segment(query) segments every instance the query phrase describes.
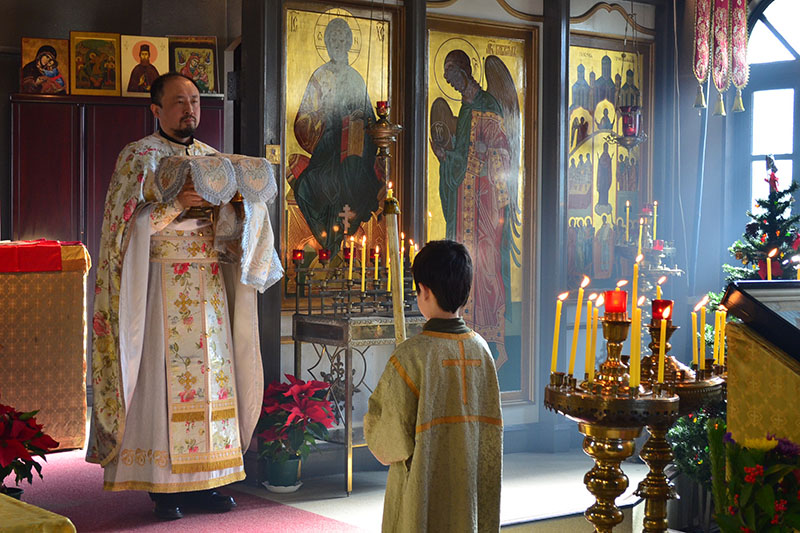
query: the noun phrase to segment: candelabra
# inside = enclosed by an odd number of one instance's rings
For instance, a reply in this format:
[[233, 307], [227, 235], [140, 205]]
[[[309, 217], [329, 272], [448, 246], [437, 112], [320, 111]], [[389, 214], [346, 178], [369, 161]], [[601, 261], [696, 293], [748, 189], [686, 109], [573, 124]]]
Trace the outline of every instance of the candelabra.
[[653, 319], [648, 326], [651, 337], [649, 345], [652, 354], [641, 358], [641, 377], [644, 388], [656, 394], [676, 394], [680, 399], [678, 412], [669, 417], [651, 421], [646, 425], [649, 436], [640, 453], [640, 457], [649, 466], [649, 472], [637, 489], [636, 494], [645, 498], [644, 533], [667, 532], [667, 500], [676, 498], [676, 493], [664, 473], [664, 469], [674, 458], [671, 447], [664, 436], [677, 418], [696, 410], [704, 404], [721, 400], [723, 392], [724, 379], [723, 368], [713, 366], [713, 359], [708, 360], [708, 370], [695, 371], [675, 359], [669, 352], [671, 348], [669, 340], [678, 328], [672, 324], [672, 319], [666, 319], [665, 332], [663, 383], [657, 381], [658, 372], [660, 344], [660, 323], [662, 319]]
[[596, 498], [595, 503], [586, 510], [585, 515], [599, 533], [611, 532], [623, 519], [622, 511], [615, 504], [616, 499], [628, 487], [628, 479], [620, 467], [621, 462], [632, 455], [635, 450], [634, 439], [638, 437], [645, 425], [664, 425], [675, 419], [678, 412], [678, 396], [663, 388], [647, 390], [638, 386], [631, 387], [629, 369], [622, 357], [622, 345], [627, 336], [631, 322], [623, 312], [607, 313], [602, 320], [607, 355], [595, 379], [578, 384], [573, 376], [552, 371], [550, 384], [545, 388], [545, 406], [578, 422], [579, 430], [584, 436], [583, 451], [596, 462], [584, 479], [587, 488]]

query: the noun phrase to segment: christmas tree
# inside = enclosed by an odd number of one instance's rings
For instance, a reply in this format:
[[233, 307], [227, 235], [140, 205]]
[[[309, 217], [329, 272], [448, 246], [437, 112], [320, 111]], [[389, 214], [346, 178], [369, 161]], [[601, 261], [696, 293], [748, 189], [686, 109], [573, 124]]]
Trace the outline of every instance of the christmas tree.
[[771, 156], [766, 156], [766, 162], [768, 177], [764, 180], [769, 183], [769, 194], [767, 198], [755, 201], [757, 209], [746, 213], [752, 219], [746, 226], [742, 238], [733, 243], [729, 250], [744, 266], [723, 265], [727, 281], [767, 279], [767, 256], [775, 249], [771, 262], [772, 279], [794, 279], [799, 264], [792, 260], [800, 246], [800, 234], [796, 225], [800, 216], [791, 214], [791, 205], [794, 201], [792, 194], [799, 188], [798, 183], [793, 181], [790, 186], [782, 190], [778, 188], [777, 168]]

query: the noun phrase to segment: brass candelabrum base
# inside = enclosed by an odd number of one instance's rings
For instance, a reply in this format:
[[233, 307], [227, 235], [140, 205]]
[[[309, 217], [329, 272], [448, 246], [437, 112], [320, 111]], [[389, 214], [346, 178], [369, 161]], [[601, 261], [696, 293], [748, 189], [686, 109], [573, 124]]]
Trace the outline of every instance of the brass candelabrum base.
[[628, 486], [629, 480], [620, 467], [621, 462], [631, 456], [635, 449], [635, 439], [640, 435], [642, 427], [611, 427], [581, 422], [578, 429], [584, 436], [583, 451], [595, 461], [595, 465], [583, 478], [588, 490], [596, 499], [595, 503], [584, 512], [586, 518], [595, 528], [597, 533], [611, 533], [614, 527], [623, 521], [623, 513], [615, 504], [616, 498], [622, 494]]
[[663, 533], [667, 531], [667, 500], [677, 498], [677, 494], [664, 473], [664, 469], [674, 458], [671, 447], [664, 436], [678, 417], [697, 410], [704, 404], [721, 400], [723, 391], [723, 380], [713, 367], [713, 360], [707, 360], [707, 370], [696, 372], [668, 354], [671, 347], [669, 339], [677, 329], [670, 320], [666, 325], [664, 383], [657, 383], [658, 369], [658, 355], [660, 347], [660, 322], [654, 321], [649, 326], [651, 340], [649, 347], [652, 353], [642, 359], [642, 382], [645, 388], [656, 395], [675, 394], [680, 398], [679, 411], [672, 417], [658, 422], [646, 424], [649, 436], [639, 455], [649, 468], [649, 472], [637, 488], [636, 494], [645, 499], [644, 533]]
[[634, 438], [638, 437], [645, 425], [669, 427], [678, 415], [678, 397], [669, 389], [659, 387], [657, 391], [629, 387], [628, 367], [621, 353], [622, 345], [628, 334], [630, 323], [625, 314], [606, 314], [603, 323], [603, 333], [607, 343], [607, 356], [592, 382], [585, 381], [578, 385], [574, 377], [560, 372], [552, 372], [550, 384], [545, 389], [545, 406], [579, 422], [579, 429], [585, 436], [583, 449], [596, 463], [585, 476], [584, 483], [597, 500], [584, 514], [597, 532], [609, 532], [623, 520], [623, 513], [615, 504], [615, 500], [628, 487], [628, 479], [620, 468], [620, 463], [635, 452]]

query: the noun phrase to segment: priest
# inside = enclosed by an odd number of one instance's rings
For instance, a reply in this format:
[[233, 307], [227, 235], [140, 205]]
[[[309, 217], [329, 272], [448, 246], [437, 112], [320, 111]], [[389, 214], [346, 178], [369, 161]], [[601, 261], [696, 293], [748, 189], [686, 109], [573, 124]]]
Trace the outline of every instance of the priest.
[[[98, 265], [93, 322], [92, 380], [94, 387], [94, 403], [87, 461], [103, 465], [105, 490], [147, 490], [155, 503], [155, 514], [162, 519], [176, 519], [192, 508], [221, 512], [233, 509], [235, 501], [214, 489], [245, 478], [242, 453], [247, 449], [260, 412], [263, 384], [257, 323], [256, 290], [264, 290], [283, 274], [272, 244], [269, 220], [265, 215], [267, 252], [257, 254], [268, 259], [254, 263], [252, 253], [247, 261], [247, 275], [242, 275], [245, 261], [227, 262], [243, 239], [216, 239], [222, 216], [207, 217], [209, 203], [196, 191], [191, 179], [169, 200], [155, 178], [160, 162], [171, 156], [215, 155], [215, 149], [193, 138], [200, 119], [200, 94], [193, 81], [175, 72], [159, 76], [151, 86], [151, 109], [159, 124], [158, 132], [126, 146], [120, 154], [107, 193]], [[266, 212], [266, 207], [255, 202], [248, 212]], [[248, 228], [246, 222], [228, 226]]]

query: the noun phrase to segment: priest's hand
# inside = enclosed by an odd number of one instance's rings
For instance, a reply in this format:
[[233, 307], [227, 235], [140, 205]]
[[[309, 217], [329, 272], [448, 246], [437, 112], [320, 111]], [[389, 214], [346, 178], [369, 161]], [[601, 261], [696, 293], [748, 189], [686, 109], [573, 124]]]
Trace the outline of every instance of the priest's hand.
[[182, 190], [178, 193], [177, 198], [178, 201], [184, 209], [192, 207], [209, 207], [211, 204], [204, 200], [194, 188], [191, 180], [187, 180]]

